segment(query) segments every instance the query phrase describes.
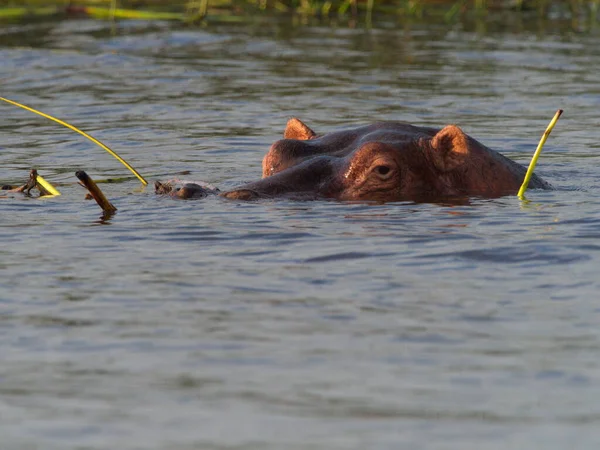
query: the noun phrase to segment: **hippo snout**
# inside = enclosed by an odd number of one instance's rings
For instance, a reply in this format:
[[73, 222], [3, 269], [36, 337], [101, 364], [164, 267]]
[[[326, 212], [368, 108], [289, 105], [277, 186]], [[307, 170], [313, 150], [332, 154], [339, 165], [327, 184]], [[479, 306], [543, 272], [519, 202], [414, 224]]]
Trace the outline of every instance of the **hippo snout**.
[[255, 191], [249, 189], [245, 189], [241, 188], [242, 189], [238, 189], [222, 193], [221, 196], [229, 199], [236, 200], [244, 200], [248, 201], [258, 199], [261, 197], [259, 193]]
[[280, 196], [301, 199], [311, 199], [330, 196], [332, 191], [336, 189], [337, 183], [335, 174], [341, 172], [338, 168], [339, 163], [338, 159], [326, 156], [318, 156], [255, 182], [244, 185], [220, 195], [226, 198], [244, 200], [251, 200], [259, 198], [267, 198]]

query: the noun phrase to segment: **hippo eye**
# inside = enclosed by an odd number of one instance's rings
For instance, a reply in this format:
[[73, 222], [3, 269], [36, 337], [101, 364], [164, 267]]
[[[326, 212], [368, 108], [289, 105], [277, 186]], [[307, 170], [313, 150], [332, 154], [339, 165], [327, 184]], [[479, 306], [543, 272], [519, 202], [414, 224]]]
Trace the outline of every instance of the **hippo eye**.
[[376, 166], [374, 170], [378, 173], [377, 174], [384, 176], [388, 174], [390, 171], [390, 167], [388, 166], [382, 165], [378, 165], [380, 166]]
[[386, 180], [390, 178], [393, 174], [394, 172], [392, 168], [388, 165], [381, 164], [375, 166], [372, 171], [381, 180]]
[[371, 171], [374, 175], [378, 179], [382, 181], [386, 181], [393, 177], [396, 172], [395, 170], [395, 166], [389, 164], [383, 163], [385, 164], [377, 164], [373, 165]]

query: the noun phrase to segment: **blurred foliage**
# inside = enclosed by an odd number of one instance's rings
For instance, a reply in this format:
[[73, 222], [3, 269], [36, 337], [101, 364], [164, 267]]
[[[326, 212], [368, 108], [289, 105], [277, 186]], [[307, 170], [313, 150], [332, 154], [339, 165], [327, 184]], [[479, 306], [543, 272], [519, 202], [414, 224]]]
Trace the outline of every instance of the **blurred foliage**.
[[566, 16], [576, 19], [585, 18], [597, 22], [600, 0], [0, 0], [0, 20], [23, 20], [34, 17], [53, 16], [87, 16], [99, 19], [112, 19], [173, 20], [196, 23], [211, 17], [217, 17], [221, 20], [233, 20], [252, 14], [270, 13], [275, 14], [289, 14], [326, 19], [364, 20], [369, 24], [374, 14], [393, 16], [407, 16], [415, 18], [440, 17], [447, 21], [457, 20], [467, 15], [481, 16], [508, 11], [546, 19], [550, 15]]

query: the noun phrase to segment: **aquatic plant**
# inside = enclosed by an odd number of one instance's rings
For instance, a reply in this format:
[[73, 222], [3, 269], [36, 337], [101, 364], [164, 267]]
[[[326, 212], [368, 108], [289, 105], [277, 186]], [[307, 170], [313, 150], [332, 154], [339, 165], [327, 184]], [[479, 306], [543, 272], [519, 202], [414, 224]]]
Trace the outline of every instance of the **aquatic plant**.
[[553, 129], [564, 110], [559, 109], [549, 124], [542, 136], [530, 163], [523, 182], [517, 194], [520, 199], [524, 199], [524, 194], [527, 188], [531, 178], [540, 155], [543, 147], [549, 135]]
[[0, 100], [13, 105], [24, 109], [53, 121], [82, 135], [105, 150], [119, 161], [137, 177], [145, 187], [148, 183], [143, 176], [137, 171], [126, 161], [114, 151], [104, 144], [90, 135], [70, 124], [57, 118], [28, 106], [22, 104], [15, 101], [0, 97]]
[[[52, 197], [61, 195], [61, 193], [50, 183], [41, 176], [38, 173], [36, 169], [31, 169], [28, 181], [24, 184], [20, 186], [2, 185], [2, 193], [24, 193], [30, 196], [30, 192], [33, 188], [37, 188], [40, 193], [40, 196], [48, 196]], [[0, 198], [7, 198], [4, 196], [0, 196]]]

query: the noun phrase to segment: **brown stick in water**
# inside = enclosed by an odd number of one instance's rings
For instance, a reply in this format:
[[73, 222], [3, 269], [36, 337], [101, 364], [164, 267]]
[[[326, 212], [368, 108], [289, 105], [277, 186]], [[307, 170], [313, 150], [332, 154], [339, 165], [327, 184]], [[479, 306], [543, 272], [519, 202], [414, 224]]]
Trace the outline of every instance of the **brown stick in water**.
[[25, 191], [28, 187], [28, 184], [27, 184], [20, 186], [16, 186], [6, 185], [2, 186], [2, 190], [0, 190], [4, 193], [21, 193]]
[[84, 171], [79, 171], [75, 173], [77, 177], [83, 185], [87, 188], [91, 195], [98, 204], [102, 209], [103, 211], [111, 213], [116, 211], [118, 209], [110, 203], [96, 184]]

